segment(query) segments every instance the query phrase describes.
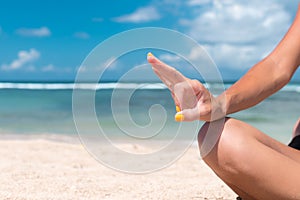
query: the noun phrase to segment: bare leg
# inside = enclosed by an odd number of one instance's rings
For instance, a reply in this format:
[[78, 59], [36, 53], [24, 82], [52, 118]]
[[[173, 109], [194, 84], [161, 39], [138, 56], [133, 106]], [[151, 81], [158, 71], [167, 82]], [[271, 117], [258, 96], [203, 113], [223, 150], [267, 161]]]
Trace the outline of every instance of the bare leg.
[[233, 190], [233, 191], [241, 197], [244, 199], [242, 200], [256, 200], [256, 199], [243, 191], [236, 186], [232, 184], [224, 182]]
[[[273, 139], [247, 124], [234, 119], [227, 119], [219, 139], [217, 143], [212, 150], [204, 159], [204, 160], [224, 182], [231, 186], [233, 190], [245, 199], [300, 199], [299, 185], [300, 183], [300, 152], [285, 145]], [[206, 123], [199, 132], [199, 146], [201, 146], [203, 137], [206, 133], [209, 123]]]

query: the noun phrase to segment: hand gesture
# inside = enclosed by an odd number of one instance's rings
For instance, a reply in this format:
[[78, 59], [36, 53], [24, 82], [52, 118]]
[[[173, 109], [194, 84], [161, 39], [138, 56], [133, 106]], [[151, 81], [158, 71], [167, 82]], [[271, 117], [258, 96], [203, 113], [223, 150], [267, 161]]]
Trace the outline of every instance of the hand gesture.
[[224, 115], [219, 115], [219, 108], [218, 104], [216, 100], [206, 88], [197, 80], [192, 80], [188, 78], [183, 75], [178, 71], [172, 67], [164, 63], [150, 53], [148, 53], [147, 57], [148, 61], [152, 66], [152, 68], [156, 74], [169, 89], [170, 90], [175, 103], [177, 112], [175, 116], [175, 121], [193, 121], [195, 120], [212, 121], [220, 118]]

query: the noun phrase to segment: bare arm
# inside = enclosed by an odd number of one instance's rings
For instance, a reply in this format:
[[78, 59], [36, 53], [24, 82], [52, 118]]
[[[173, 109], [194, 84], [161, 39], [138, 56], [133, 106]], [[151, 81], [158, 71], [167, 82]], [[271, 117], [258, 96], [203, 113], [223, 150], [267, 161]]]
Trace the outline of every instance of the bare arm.
[[286, 35], [272, 53], [263, 60], [251, 68], [244, 76], [216, 99], [224, 103], [221, 103], [226, 114], [233, 113], [248, 108], [257, 104], [286, 85], [290, 80], [300, 63], [300, 5], [299, 7], [297, 15], [292, 25]]
[[154, 71], [163, 82], [167, 85], [171, 92], [177, 107], [177, 113], [174, 120], [181, 121], [191, 121], [195, 120], [212, 121], [222, 118], [227, 114], [233, 113], [250, 107], [257, 104], [280, 89], [289, 82], [292, 76], [300, 64], [300, 5], [296, 17], [288, 32], [271, 54], [254, 66], [238, 81], [222, 94], [217, 97], [212, 96], [208, 90], [198, 81], [189, 79], [172, 67], [164, 63], [151, 54], [148, 54], [148, 60], [151, 64]]

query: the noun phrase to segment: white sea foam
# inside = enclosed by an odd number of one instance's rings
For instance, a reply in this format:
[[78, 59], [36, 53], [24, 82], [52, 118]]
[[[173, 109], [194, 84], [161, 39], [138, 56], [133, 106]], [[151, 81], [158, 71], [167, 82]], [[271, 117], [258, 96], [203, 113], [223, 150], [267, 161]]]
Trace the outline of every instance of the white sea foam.
[[98, 84], [88, 83], [39, 83], [0, 83], [0, 89], [18, 89], [39, 90], [69, 90], [76, 89], [91, 90], [112, 89], [165, 89], [167, 88], [164, 84], [160, 83], [145, 83], [141, 84], [137, 83], [100, 83]]
[[[77, 89], [90, 90], [113, 89], [147, 89], [152, 90], [157, 89], [159, 90], [168, 88], [162, 83], [100, 83], [96, 84], [92, 83], [14, 83], [4, 82], [0, 84], [0, 89], [16, 89], [39, 90], [68, 90]], [[292, 92], [296, 92], [300, 93], [300, 84], [291, 83], [287, 85], [280, 90], [283, 91]], [[221, 89], [228, 88], [232, 85], [227, 83], [226, 84], [218, 83], [205, 83], [205, 86], [210, 89]]]
[[283, 91], [295, 92], [299, 92], [300, 94], [300, 85], [298, 84], [289, 84], [285, 86], [282, 90]]

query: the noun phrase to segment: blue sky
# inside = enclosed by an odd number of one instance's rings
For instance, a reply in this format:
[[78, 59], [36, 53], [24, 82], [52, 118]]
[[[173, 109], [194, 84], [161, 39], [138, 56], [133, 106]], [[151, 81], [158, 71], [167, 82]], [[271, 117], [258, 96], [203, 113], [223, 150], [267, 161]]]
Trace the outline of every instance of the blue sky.
[[[63, 80], [72, 81], [76, 75], [78, 68], [84, 59], [95, 46], [104, 40], [117, 33], [134, 28], [145, 27], [161, 27], [173, 29], [189, 35], [203, 45], [216, 63], [225, 79], [237, 79], [254, 64], [267, 55], [280, 40], [289, 27], [296, 12], [299, 1], [295, 0], [284, 1], [280, 0], [255, 0], [249, 1], [235, 0], [160, 0], [146, 1], [142, 0], [136, 1], [132, 0], [114, 1], [68, 1], [64, 0], [58, 1], [45, 1], [31, 0], [19, 1], [11, 0], [1, 2], [0, 11], [0, 81], [18, 81], [35, 80], [48, 81]], [[164, 57], [166, 62], [173, 63], [172, 58]], [[112, 72], [111, 77], [115, 78]]]

